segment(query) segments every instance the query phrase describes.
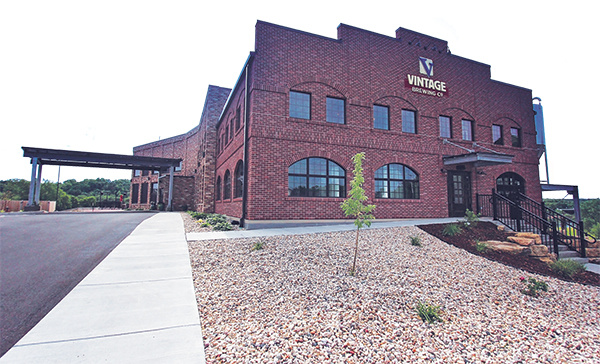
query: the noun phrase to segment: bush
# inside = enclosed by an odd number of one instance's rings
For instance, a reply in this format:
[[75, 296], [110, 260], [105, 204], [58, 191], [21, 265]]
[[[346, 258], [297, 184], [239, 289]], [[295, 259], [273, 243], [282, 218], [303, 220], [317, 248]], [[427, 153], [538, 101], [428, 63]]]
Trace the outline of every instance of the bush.
[[[522, 293], [533, 297], [537, 297], [539, 295], [539, 291], [542, 291], [547, 292], [548, 290], [548, 285], [545, 281], [541, 280], [536, 280], [535, 278], [531, 277], [530, 277], [527, 282], [527, 286], [525, 289], [521, 290]], [[522, 281], [525, 278], [521, 278]]]
[[480, 215], [476, 214], [472, 211], [468, 209], [467, 209], [464, 216], [465, 220], [462, 225], [467, 229], [475, 228], [478, 224]]
[[223, 222], [219, 222], [214, 225], [213, 226], [213, 230], [218, 231], [228, 231], [233, 229], [232, 225], [225, 221]]
[[483, 242], [477, 241], [475, 245], [477, 252], [485, 254], [489, 249], [489, 245], [485, 242]]
[[442, 232], [443, 235], [448, 236], [454, 236], [461, 233], [462, 231], [460, 227], [456, 224], [449, 224], [445, 226]]
[[575, 274], [585, 271], [586, 269], [584, 265], [578, 262], [571, 259], [561, 259], [556, 261], [551, 264], [551, 269], [567, 278], [572, 279]]
[[187, 211], [187, 213], [191, 215], [194, 219], [198, 220], [202, 219], [203, 220], [207, 218], [207, 216], [211, 215], [212, 214], [201, 212], [191, 211]]
[[225, 216], [217, 214], [211, 214], [207, 216], [206, 217], [205, 219], [210, 225], [214, 226], [220, 223], [227, 223]]
[[421, 238], [418, 236], [410, 236], [411, 245], [416, 246], [422, 247]]
[[420, 318], [425, 322], [432, 324], [436, 322], [444, 322], [441, 318], [442, 311], [440, 307], [435, 305], [432, 305], [428, 303], [419, 302], [416, 307], [416, 310]]

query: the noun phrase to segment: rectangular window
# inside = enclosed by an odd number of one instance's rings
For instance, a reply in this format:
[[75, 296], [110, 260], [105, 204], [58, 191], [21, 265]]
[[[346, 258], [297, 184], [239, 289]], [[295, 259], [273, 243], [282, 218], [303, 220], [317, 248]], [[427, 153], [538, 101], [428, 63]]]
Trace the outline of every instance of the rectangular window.
[[492, 136], [493, 144], [498, 145], [504, 145], [503, 135], [502, 130], [502, 126], [498, 125], [492, 125]]
[[147, 176], [149, 175], [149, 171], [147, 170], [143, 170], [142, 172], [142, 176]]
[[374, 124], [374, 128], [378, 129], [389, 130], [389, 108], [385, 106], [374, 105], [373, 108]]
[[513, 147], [521, 147], [522, 145], [521, 140], [521, 136], [520, 129], [515, 128], [511, 128], [510, 130], [511, 136], [511, 142]]
[[439, 117], [440, 133], [440, 137], [445, 138], [452, 138], [451, 117], [441, 116]]
[[179, 165], [175, 167], [174, 171], [177, 172], [182, 170], [182, 167], [183, 161], [180, 161]]
[[411, 110], [402, 110], [402, 131], [406, 133], [411, 133], [415, 134], [417, 133], [415, 117], [415, 112]]
[[472, 141], [474, 140], [473, 133], [473, 122], [468, 120], [467, 120], [462, 119], [462, 138], [463, 140]]
[[147, 203], [148, 203], [148, 197], [149, 187], [148, 183], [143, 183], [141, 184], [140, 203], [144, 204]]
[[289, 100], [289, 113], [290, 117], [298, 118], [303, 119], [310, 119], [310, 94], [298, 92], [290, 91]]
[[345, 124], [345, 103], [343, 99], [339, 99], [330, 97], [326, 97], [326, 121], [332, 123]]
[[139, 199], [139, 184], [132, 184], [132, 190], [131, 203], [133, 204], [137, 204]]
[[141, 170], [134, 170], [134, 176], [137, 177], [141, 175]]

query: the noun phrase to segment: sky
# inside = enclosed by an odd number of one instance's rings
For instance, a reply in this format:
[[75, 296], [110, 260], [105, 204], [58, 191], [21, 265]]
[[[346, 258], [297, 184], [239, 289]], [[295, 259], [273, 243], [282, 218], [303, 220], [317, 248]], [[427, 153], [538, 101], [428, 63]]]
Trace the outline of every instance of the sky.
[[[401, 27], [446, 40], [453, 54], [490, 65], [493, 79], [531, 89], [534, 96], [541, 97], [544, 110], [550, 183], [577, 185], [582, 198], [600, 198], [600, 151], [596, 137], [600, 131], [599, 116], [592, 111], [600, 95], [600, 72], [595, 70], [593, 53], [597, 51], [597, 20], [587, 1], [495, 1], [326, 1], [206, 1], [154, 0], [52, 1], [2, 0], [0, 6], [0, 180], [15, 178], [29, 179], [31, 175], [30, 159], [23, 157], [22, 146], [123, 154], [131, 154], [134, 146], [185, 133], [198, 124], [208, 85], [232, 88], [250, 51], [254, 50], [255, 21], [260, 20], [336, 39], [337, 26], [342, 23], [393, 37], [397, 28]], [[68, 167], [61, 167], [60, 180], [94, 178], [130, 178], [131, 171]], [[58, 166], [44, 166], [42, 178], [52, 181], [58, 180]], [[543, 196], [563, 198], [562, 193]], [[541, 166], [541, 177], [545, 181], [545, 168]]]

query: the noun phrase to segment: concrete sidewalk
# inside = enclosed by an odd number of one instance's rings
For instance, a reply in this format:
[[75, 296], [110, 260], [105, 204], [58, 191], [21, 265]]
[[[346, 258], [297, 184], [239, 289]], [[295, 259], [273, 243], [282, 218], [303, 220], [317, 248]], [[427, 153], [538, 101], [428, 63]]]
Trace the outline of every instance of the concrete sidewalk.
[[103, 261], [24, 337], [0, 359], [0, 363], [59, 363], [84, 362], [205, 363], [204, 348], [183, 222], [179, 213], [160, 213], [144, 221]]
[[[328, 232], [355, 230], [356, 226], [351, 223], [343, 224], [308, 226], [300, 226], [284, 228], [270, 228], [251, 230], [217, 231], [196, 233], [187, 233], [187, 241], [194, 241], [218, 239], [259, 237], [283, 235], [291, 235]], [[410, 219], [387, 221], [374, 221], [370, 228], [382, 228], [408, 226], [450, 223], [465, 220], [462, 218], [455, 218]], [[482, 218], [481, 221], [492, 221], [486, 218]]]

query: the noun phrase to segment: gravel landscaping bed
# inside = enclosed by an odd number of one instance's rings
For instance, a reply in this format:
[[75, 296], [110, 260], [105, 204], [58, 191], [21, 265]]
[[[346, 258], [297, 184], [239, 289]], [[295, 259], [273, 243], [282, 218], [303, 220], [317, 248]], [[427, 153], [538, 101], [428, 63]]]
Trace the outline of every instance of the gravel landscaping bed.
[[[562, 362], [577, 363], [596, 362], [600, 356], [600, 289], [529, 273], [480, 257], [445, 243], [415, 227], [365, 230], [361, 232], [357, 276], [349, 276], [355, 232], [343, 232], [262, 238], [236, 239], [189, 242], [196, 293], [205, 342], [207, 363], [397, 363], [404, 362], [477, 363]], [[443, 323], [425, 324], [414, 309], [419, 301], [441, 306]], [[521, 293], [524, 284], [519, 277], [542, 279], [548, 283], [550, 289], [536, 298]], [[421, 236], [422, 247], [410, 245], [410, 236]], [[251, 251], [257, 242], [263, 242], [262, 249]]]

